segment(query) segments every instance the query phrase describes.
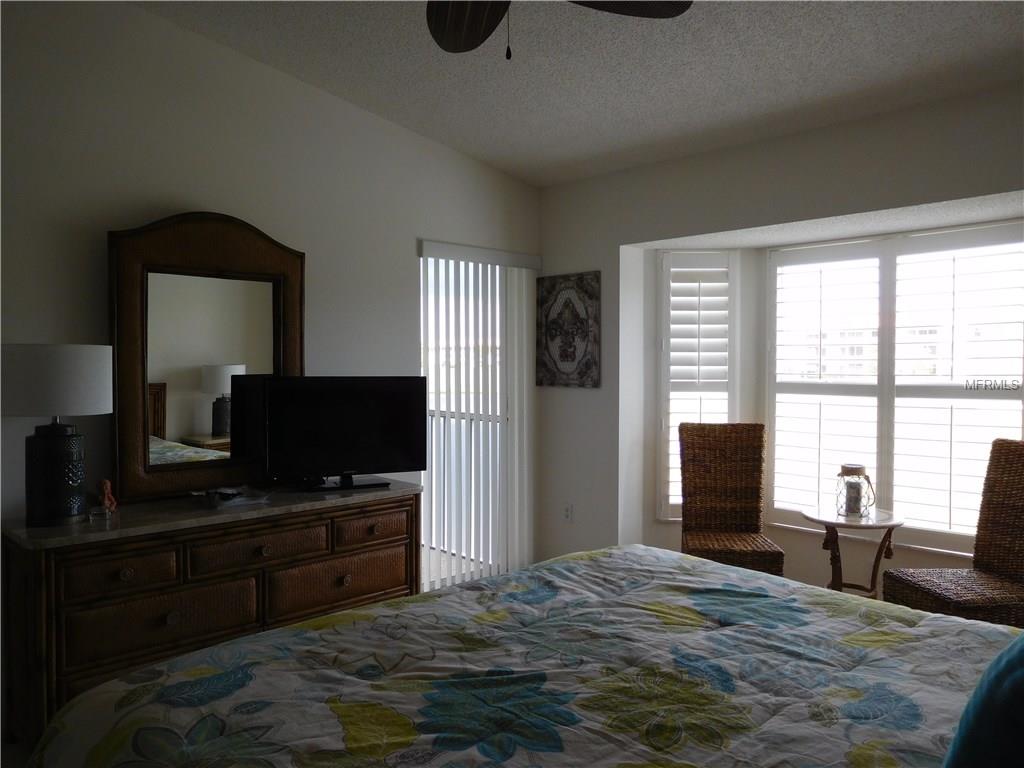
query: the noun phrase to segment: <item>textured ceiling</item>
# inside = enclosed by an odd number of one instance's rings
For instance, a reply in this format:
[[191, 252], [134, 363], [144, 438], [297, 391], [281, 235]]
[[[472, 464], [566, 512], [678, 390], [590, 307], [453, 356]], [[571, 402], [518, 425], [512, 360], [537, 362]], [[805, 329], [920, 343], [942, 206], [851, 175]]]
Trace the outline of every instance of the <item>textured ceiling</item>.
[[505, 24], [476, 52], [445, 54], [432, 41], [425, 23], [425, 2], [253, 3], [244, 2], [146, 3], [146, 9], [532, 183], [546, 185], [776, 135], [804, 130], [1019, 80], [1024, 69], [1024, 3], [697, 2], [687, 14], [672, 20], [631, 19], [561, 2], [512, 2], [511, 12], [512, 61], [505, 61]]

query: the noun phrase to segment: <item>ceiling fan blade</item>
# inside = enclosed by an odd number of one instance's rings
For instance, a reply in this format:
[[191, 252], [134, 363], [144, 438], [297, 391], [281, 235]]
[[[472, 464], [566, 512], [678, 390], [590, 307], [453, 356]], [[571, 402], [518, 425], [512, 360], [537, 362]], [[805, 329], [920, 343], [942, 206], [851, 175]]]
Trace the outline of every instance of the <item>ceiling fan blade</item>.
[[510, 0], [494, 2], [481, 1], [448, 2], [441, 0], [428, 0], [426, 12], [428, 27], [435, 42], [445, 51], [456, 53], [467, 52], [475, 49], [488, 39], [505, 16], [510, 5]]
[[596, 10], [628, 16], [646, 18], [672, 18], [680, 16], [688, 10], [693, 4], [692, 0], [684, 2], [657, 1], [621, 2], [590, 2], [579, 0], [569, 0], [575, 4]]

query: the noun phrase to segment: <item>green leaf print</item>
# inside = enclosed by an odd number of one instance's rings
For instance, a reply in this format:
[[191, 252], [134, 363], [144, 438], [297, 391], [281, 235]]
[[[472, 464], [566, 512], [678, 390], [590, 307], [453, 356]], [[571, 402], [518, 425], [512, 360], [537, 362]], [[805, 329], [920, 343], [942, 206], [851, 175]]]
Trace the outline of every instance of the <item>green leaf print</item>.
[[875, 629], [871, 630], [864, 630], [844, 636], [842, 640], [845, 644], [868, 649], [883, 648], [914, 640], [914, 636], [892, 630]]
[[136, 717], [128, 719], [106, 733], [101, 740], [92, 747], [86, 756], [84, 764], [85, 768], [106, 768], [115, 763], [115, 758], [122, 750], [126, 748], [135, 732], [147, 722], [145, 718]]
[[900, 768], [900, 763], [885, 747], [883, 742], [869, 741], [855, 747], [846, 753], [849, 768]]
[[318, 750], [320, 751], [306, 753], [292, 752], [292, 762], [295, 768], [385, 768], [385, 764], [381, 761], [371, 757], [357, 755], [341, 750]]
[[730, 702], [728, 696], [709, 687], [706, 681], [693, 678], [680, 672], [648, 666], [618, 672], [606, 668], [602, 677], [585, 683], [599, 693], [576, 703], [579, 707], [606, 715], [605, 726], [614, 732], [635, 733], [640, 741], [656, 751], [665, 751], [690, 741], [708, 749], [723, 750], [728, 745], [730, 737], [753, 729], [754, 725], [746, 711]]
[[497, 644], [477, 635], [461, 630], [449, 633], [449, 636], [460, 644], [458, 648], [454, 649], [458, 652], [474, 652], [490, 650], [499, 647]]
[[408, 747], [416, 740], [418, 733], [409, 718], [384, 705], [373, 702], [363, 702], [343, 703], [339, 697], [332, 697], [325, 702], [338, 719], [344, 730], [346, 751], [354, 755], [382, 760], [391, 753]]
[[386, 691], [406, 693], [424, 693], [433, 690], [430, 680], [391, 678], [381, 682], [377, 682], [371, 683], [371, 689], [378, 691]]
[[506, 609], [499, 609], [482, 612], [473, 616], [473, 621], [482, 624], [493, 624], [500, 623], [508, 619], [511, 613]]
[[808, 706], [810, 719], [827, 727], [831, 727], [837, 724], [839, 719], [839, 711], [834, 705], [826, 701], [824, 702], [816, 702]]
[[876, 601], [869, 605], [854, 596], [828, 591], [808, 593], [800, 598], [800, 602], [809, 607], [822, 609], [830, 618], [852, 618], [869, 627], [875, 627], [889, 622], [901, 624], [908, 627], [917, 626], [926, 614], [898, 605]]
[[679, 628], [696, 629], [706, 625], [707, 619], [700, 612], [690, 607], [663, 602], [654, 602], [638, 606], [638, 607], [655, 615], [662, 624], [671, 627]]

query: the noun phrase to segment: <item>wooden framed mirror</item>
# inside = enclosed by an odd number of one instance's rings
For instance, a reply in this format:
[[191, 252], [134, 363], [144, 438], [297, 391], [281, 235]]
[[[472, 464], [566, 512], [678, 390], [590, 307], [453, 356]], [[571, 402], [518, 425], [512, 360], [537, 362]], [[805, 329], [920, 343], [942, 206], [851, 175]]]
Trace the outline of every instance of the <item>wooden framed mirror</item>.
[[244, 221], [220, 213], [194, 212], [169, 217], [135, 229], [108, 233], [114, 350], [114, 453], [116, 461], [115, 485], [120, 498], [127, 501], [180, 494], [191, 491], [242, 484], [254, 477], [254, 467], [230, 451], [230, 433], [224, 434], [225, 403], [230, 394], [230, 375], [242, 372], [293, 375], [303, 374], [303, 284], [304, 254], [279, 243]]

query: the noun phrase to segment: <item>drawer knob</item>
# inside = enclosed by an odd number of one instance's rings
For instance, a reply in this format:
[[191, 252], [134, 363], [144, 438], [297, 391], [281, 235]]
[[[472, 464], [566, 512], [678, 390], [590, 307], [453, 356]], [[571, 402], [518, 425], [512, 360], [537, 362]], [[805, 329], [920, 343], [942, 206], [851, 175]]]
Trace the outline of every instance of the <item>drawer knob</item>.
[[375, 536], [380, 534], [382, 530], [380, 523], [375, 523], [370, 526], [369, 534]]
[[119, 580], [124, 583], [129, 583], [134, 580], [136, 573], [135, 569], [129, 565], [120, 570], [119, 575]]
[[176, 610], [172, 610], [167, 614], [165, 618], [165, 622], [166, 626], [171, 627], [177, 626], [180, 622], [181, 618], [180, 612]]
[[346, 587], [350, 586], [352, 582], [352, 576], [349, 574], [345, 574], [339, 581], [342, 587]]
[[267, 558], [271, 556], [272, 550], [270, 545], [264, 544], [259, 547], [258, 551], [258, 555], [262, 558]]

